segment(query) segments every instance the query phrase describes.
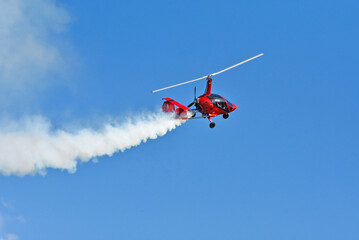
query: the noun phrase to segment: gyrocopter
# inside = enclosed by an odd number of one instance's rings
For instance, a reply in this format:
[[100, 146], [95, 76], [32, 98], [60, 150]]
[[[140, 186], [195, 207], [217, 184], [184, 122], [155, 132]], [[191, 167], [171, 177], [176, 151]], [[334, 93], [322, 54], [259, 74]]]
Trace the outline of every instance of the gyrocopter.
[[[229, 113], [235, 110], [237, 107], [236, 105], [230, 102], [220, 95], [211, 93], [212, 85], [212, 76], [214, 76], [250, 61], [263, 55], [263, 53], [260, 54], [241, 62], [222, 70], [218, 72], [214, 73], [192, 80], [159, 89], [152, 91], [152, 93], [164, 90], [203, 79], [207, 79], [207, 84], [206, 89], [203, 95], [196, 97], [196, 88], [194, 88], [194, 101], [187, 106], [181, 104], [174, 100], [170, 98], [163, 98], [165, 101], [162, 106], [162, 111], [168, 113], [174, 113], [175, 118], [182, 119], [186, 119], [207, 118], [210, 122], [210, 128], [215, 128], [215, 123], [210, 119], [221, 114], [225, 120], [229, 117]], [[200, 113], [203, 115], [196, 118], [196, 113]], [[190, 109], [194, 105], [196, 109]]]

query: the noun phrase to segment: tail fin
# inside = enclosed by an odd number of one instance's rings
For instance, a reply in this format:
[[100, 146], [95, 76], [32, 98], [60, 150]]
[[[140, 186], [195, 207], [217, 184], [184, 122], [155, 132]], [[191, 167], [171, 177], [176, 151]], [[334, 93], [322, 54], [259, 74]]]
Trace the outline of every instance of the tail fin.
[[[188, 119], [187, 113], [190, 109], [187, 107], [177, 102], [170, 98], [164, 98], [165, 102], [163, 103], [162, 110], [164, 112], [170, 113], [171, 112], [175, 112], [175, 117], [179, 119]], [[175, 107], [176, 105], [177, 109]]]

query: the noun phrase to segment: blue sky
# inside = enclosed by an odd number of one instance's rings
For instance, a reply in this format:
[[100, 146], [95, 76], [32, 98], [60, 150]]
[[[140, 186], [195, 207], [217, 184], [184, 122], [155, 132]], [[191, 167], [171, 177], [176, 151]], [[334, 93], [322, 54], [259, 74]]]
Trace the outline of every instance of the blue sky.
[[[40, 115], [51, 121], [54, 129], [78, 126], [96, 126], [109, 116], [123, 118], [159, 108], [163, 97], [171, 97], [187, 105], [193, 98], [193, 86], [201, 93], [204, 89], [204, 81], [153, 94], [151, 90], [196, 78], [219, 70], [263, 52], [264, 56], [214, 78], [213, 91], [227, 98], [239, 107], [227, 120], [215, 117], [216, 127], [210, 130], [208, 120], [189, 121], [166, 135], [112, 156], [99, 157], [97, 162], [80, 163], [75, 173], [48, 168], [46, 176], [0, 176], [0, 239], [127, 239], [131, 240], [154, 239], [352, 239], [359, 239], [359, 162], [358, 66], [359, 60], [358, 1], [224, 1], [124, 1], [34, 0], [30, 6], [19, 0], [24, 16], [11, 35], [16, 41], [11, 41], [2, 33], [0, 41], [10, 52], [0, 51], [1, 117], [16, 121], [24, 116]], [[7, 11], [0, 20], [5, 27], [18, 12]], [[34, 40], [22, 45], [19, 36], [34, 36]], [[12, 1], [4, 1], [0, 6], [6, 6]], [[22, 46], [29, 46], [23, 51], [18, 50]], [[20, 57], [10, 61], [15, 55]]]

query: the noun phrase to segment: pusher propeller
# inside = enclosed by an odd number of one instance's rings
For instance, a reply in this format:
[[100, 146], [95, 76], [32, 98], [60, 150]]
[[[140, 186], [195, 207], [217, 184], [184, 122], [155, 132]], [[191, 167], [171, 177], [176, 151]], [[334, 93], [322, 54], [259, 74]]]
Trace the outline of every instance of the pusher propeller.
[[196, 103], [197, 103], [196, 92], [196, 86], [194, 89], [194, 101], [187, 106], [187, 107], [191, 107], [192, 106]]

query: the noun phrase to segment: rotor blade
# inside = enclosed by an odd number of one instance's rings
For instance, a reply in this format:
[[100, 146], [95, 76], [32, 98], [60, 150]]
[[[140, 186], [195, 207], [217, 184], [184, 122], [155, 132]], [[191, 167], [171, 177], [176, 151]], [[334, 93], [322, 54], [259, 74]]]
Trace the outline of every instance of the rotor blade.
[[[210, 74], [212, 76], [217, 75], [221, 73], [231, 69], [245, 63], [250, 61], [263, 55], [265, 55], [262, 53], [246, 60], [229, 67], [218, 72]], [[202, 79], [207, 78], [208, 75], [192, 80], [181, 83], [166, 87], [152, 91], [152, 93], [153, 93], [164, 90], [175, 87], [189, 83], [197, 81]]]
[[215, 73], [210, 74], [213, 76], [214, 76], [226, 71], [238, 66], [245, 63], [255, 59], [256, 58], [260, 57], [261, 56], [265, 54], [262, 53], [246, 60], [236, 64], [232, 66], [227, 68]]
[[159, 89], [152, 91], [152, 93], [164, 90], [178, 86], [182, 85], [196, 81], [206, 78], [208, 76], [204, 76], [204, 77], [199, 78], [185, 82], [178, 84], [174, 85]]

